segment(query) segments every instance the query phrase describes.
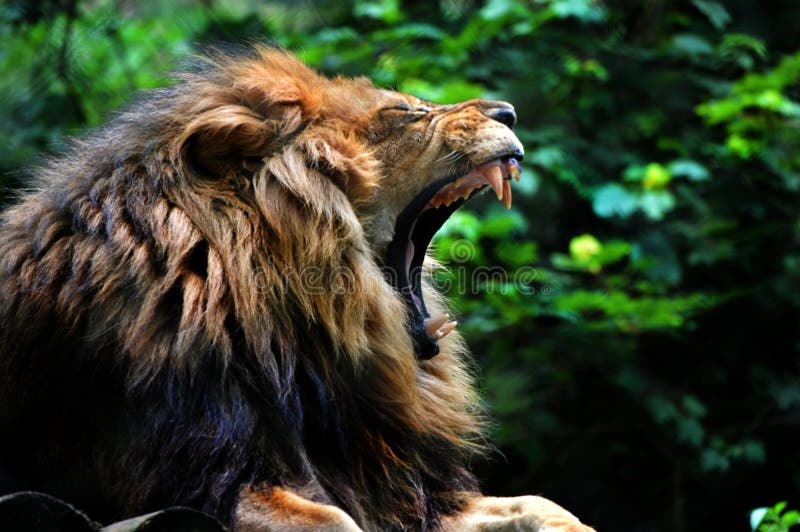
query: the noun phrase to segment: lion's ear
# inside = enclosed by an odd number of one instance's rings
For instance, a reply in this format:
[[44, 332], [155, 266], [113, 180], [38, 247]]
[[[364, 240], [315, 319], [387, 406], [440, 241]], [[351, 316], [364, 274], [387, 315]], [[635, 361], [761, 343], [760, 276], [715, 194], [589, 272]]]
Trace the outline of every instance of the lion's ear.
[[266, 115], [246, 105], [225, 103], [198, 113], [189, 121], [176, 149], [194, 170], [204, 176], [217, 177], [241, 170], [253, 171], [263, 164], [263, 160], [280, 149], [304, 123], [302, 108], [296, 105], [273, 106]]
[[178, 140], [178, 150], [194, 169], [204, 175], [219, 176], [244, 169], [252, 172], [268, 157], [278, 151], [298, 133], [320, 111], [319, 91], [314, 87], [326, 81], [296, 59], [281, 51], [261, 50], [259, 56], [248, 61], [220, 65], [223, 75], [217, 79], [201, 81], [199, 90], [189, 91], [192, 95], [203, 94], [201, 98], [188, 103], [186, 115], [189, 117]]

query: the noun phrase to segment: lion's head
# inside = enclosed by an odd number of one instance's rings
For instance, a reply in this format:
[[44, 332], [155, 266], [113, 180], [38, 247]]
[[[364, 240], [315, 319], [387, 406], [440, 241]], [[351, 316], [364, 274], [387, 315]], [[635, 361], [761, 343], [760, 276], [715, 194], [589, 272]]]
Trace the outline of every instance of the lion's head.
[[372, 154], [379, 161], [382, 172], [372, 197], [362, 211], [367, 214], [366, 232], [373, 249], [383, 260], [393, 285], [403, 296], [408, 307], [409, 323], [419, 353], [423, 358], [438, 354], [438, 340], [455, 326], [443, 314], [431, 315], [426, 305], [422, 288], [422, 266], [431, 239], [452, 213], [468, 199], [485, 188], [492, 188], [498, 199], [510, 208], [512, 199], [510, 180], [520, 176], [518, 161], [523, 155], [522, 145], [511, 131], [517, 119], [513, 107], [505, 102], [473, 100], [453, 105], [438, 105], [401, 93], [372, 89], [375, 100], [362, 110], [366, 127], [357, 133], [365, 138]]
[[[260, 166], [315, 208], [341, 203], [346, 212], [353, 212], [370, 249], [388, 281], [403, 298], [407, 309], [407, 324], [419, 356], [426, 359], [438, 353], [438, 340], [454, 328], [442, 313], [430, 309], [423, 296], [422, 266], [431, 237], [463, 202], [485, 188], [492, 188], [498, 199], [511, 207], [511, 178], [519, 179], [523, 147], [512, 131], [517, 118], [511, 104], [477, 99], [453, 105], [439, 105], [399, 92], [377, 88], [366, 79], [324, 78], [306, 67], [292, 56], [276, 49], [260, 49], [251, 62], [238, 60], [220, 71], [230, 75], [235, 94], [227, 94], [231, 106], [220, 107], [219, 102], [197, 102], [197, 106], [217, 107], [193, 113], [200, 124], [186, 129], [183, 139], [193, 135], [192, 155], [202, 171], [235, 175], [248, 167], [257, 174]], [[307, 180], [308, 169], [336, 186], [321, 189]]]

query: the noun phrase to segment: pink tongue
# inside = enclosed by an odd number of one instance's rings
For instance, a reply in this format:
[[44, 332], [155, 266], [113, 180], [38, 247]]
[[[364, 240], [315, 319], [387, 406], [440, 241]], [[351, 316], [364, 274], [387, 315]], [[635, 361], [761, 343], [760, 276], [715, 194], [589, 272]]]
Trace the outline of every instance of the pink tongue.
[[407, 278], [411, 277], [410, 276], [410, 269], [412, 261], [414, 256], [415, 248], [413, 241], [409, 239], [406, 252], [406, 270]]
[[412, 292], [411, 295], [414, 302], [414, 303], [418, 309], [422, 312], [422, 304], [417, 295]]

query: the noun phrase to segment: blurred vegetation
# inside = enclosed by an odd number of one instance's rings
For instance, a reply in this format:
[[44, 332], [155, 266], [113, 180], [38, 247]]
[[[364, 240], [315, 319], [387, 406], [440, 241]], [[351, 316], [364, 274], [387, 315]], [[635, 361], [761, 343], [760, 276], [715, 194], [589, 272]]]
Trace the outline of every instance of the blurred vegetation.
[[787, 503], [784, 501], [776, 504], [772, 507], [765, 507], [756, 509], [751, 512], [751, 528], [753, 532], [787, 532], [794, 526], [800, 526], [800, 512], [796, 510], [790, 510], [786, 511]]
[[[751, 509], [764, 508], [758, 530], [788, 530], [774, 501], [800, 498], [800, 42], [800, 3], [792, 0], [733, 1], [461, 0], [409, 4], [391, 0], [335, 2], [64, 0], [7, 0], [0, 8], [0, 184], [6, 199], [20, 183], [18, 169], [38, 153], [59, 151], [65, 137], [101, 123], [140, 89], [169, 83], [168, 72], [200, 44], [272, 39], [327, 73], [368, 74], [376, 83], [444, 103], [479, 96], [513, 101], [520, 115], [518, 133], [528, 149], [512, 212], [502, 211], [495, 202], [479, 200], [453, 217], [437, 239], [437, 255], [461, 272], [500, 265], [507, 276], [488, 276], [478, 285], [452, 290], [466, 335], [481, 364], [484, 394], [498, 421], [492, 434], [499, 451], [477, 467], [487, 491], [496, 494], [540, 493], [559, 501], [602, 531], [745, 530]], [[478, 245], [467, 254], [453, 255], [465, 240]]]

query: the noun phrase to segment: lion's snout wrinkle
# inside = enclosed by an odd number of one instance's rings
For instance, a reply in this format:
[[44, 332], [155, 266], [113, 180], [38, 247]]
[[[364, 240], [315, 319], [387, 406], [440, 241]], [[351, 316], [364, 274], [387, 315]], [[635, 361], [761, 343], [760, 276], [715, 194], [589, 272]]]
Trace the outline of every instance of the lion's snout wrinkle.
[[[373, 86], [367, 79], [325, 78], [282, 49], [255, 47], [250, 54], [213, 53], [169, 87], [150, 92], [107, 126], [76, 141], [66, 153], [35, 169], [35, 184], [0, 219], [0, 431], [0, 466], [19, 482], [2, 488], [45, 491], [77, 505], [97, 520], [109, 522], [177, 504], [204, 510], [233, 525], [260, 530], [262, 518], [309, 528], [327, 525], [343, 530], [436, 529], [444, 516], [459, 513], [479, 486], [465, 464], [484, 449], [484, 421], [465, 348], [443, 301], [422, 269], [429, 240], [457, 206], [485, 187], [510, 207], [512, 179], [519, 180], [522, 145], [510, 129], [516, 120], [510, 103], [475, 100], [445, 107]], [[428, 361], [417, 358], [412, 329], [438, 345], [438, 354]], [[279, 489], [289, 486], [308, 486], [301, 495]], [[386, 249], [392, 242], [396, 260], [388, 265]]]
[[448, 112], [460, 112], [470, 108], [475, 108], [486, 117], [506, 125], [509, 129], [513, 129], [517, 121], [516, 111], [513, 105], [507, 102], [495, 100], [476, 99], [472, 99], [460, 103], [441, 107]]

